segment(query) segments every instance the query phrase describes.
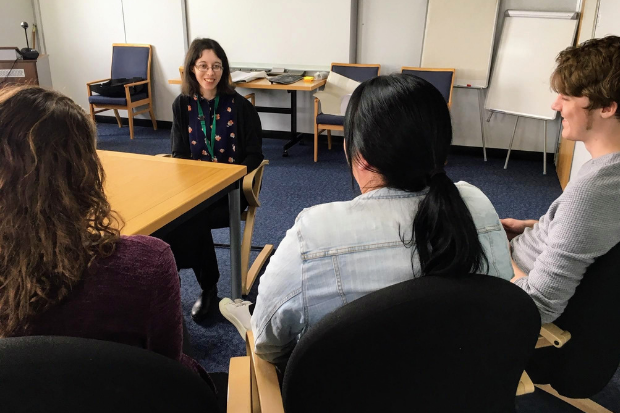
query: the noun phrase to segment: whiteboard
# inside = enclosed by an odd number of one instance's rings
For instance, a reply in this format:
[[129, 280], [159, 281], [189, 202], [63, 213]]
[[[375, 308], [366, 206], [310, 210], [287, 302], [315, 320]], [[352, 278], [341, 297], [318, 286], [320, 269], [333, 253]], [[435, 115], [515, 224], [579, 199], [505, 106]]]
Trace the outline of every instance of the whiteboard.
[[556, 117], [556, 111], [550, 108], [556, 94], [550, 88], [549, 78], [555, 67], [555, 60], [559, 52], [572, 45], [575, 35], [578, 21], [575, 13], [523, 12], [529, 13], [529, 17], [513, 16], [509, 10], [506, 15], [485, 105], [485, 109], [516, 115], [540, 119], [551, 120]]
[[620, 35], [619, 19], [620, 17], [620, 1], [616, 0], [600, 0], [599, 5], [595, 30], [595, 37], [598, 38], [604, 37], [608, 35]]
[[421, 66], [428, 68], [456, 68], [455, 86], [467, 86], [481, 88], [487, 88], [494, 40], [499, 0], [471, 0], [465, 1], [443, 0], [429, 0], [428, 7], [422, 55]]
[[207, 37], [218, 41], [225, 51], [232, 66], [243, 67], [277, 67], [319, 69], [329, 70], [332, 62], [349, 63], [351, 39], [351, 0], [315, 0], [311, 2], [284, 0], [271, 0], [267, 1], [245, 0], [226, 1], [218, 0], [186, 0], [189, 42], [198, 37]]

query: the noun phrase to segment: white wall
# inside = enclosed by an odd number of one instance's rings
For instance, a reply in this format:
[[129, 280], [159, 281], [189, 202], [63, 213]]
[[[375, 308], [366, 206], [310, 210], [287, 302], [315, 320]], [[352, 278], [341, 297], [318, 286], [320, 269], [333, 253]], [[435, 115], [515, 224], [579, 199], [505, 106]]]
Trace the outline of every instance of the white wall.
[[19, 49], [27, 47], [23, 28], [19, 25], [23, 20], [29, 23], [28, 33], [28, 41], [32, 48], [32, 36], [31, 32], [33, 23], [35, 22], [33, 8], [32, 4], [30, 0], [0, 0], [0, 46], [5, 47], [18, 47]]
[[[144, 43], [153, 45], [153, 51], [151, 75], [153, 83], [152, 88], [156, 119], [172, 121], [171, 103], [179, 92], [179, 87], [167, 84], [168, 79], [179, 77], [178, 67], [182, 64], [185, 52], [184, 47], [181, 2], [177, 0], [124, 0], [107, 0], [104, 8], [101, 1], [93, 0], [39, 0], [45, 39], [49, 55], [54, 88], [68, 95], [84, 108], [88, 109], [86, 82], [110, 77], [110, 73], [113, 43]], [[120, 111], [122, 118], [127, 116], [126, 111]], [[113, 116], [112, 112], [105, 112], [101, 115]], [[138, 116], [148, 119], [148, 114]]]
[[[124, 43], [124, 33], [120, 1], [107, 1], [104, 8], [99, 0], [39, 0], [46, 47], [50, 60], [50, 67], [54, 88], [70, 97], [86, 110], [88, 110], [88, 103], [86, 83], [92, 81], [110, 77], [112, 43]], [[97, 17], [93, 18], [94, 12]]]
[[358, 40], [357, 57], [358, 63], [372, 64], [377, 63], [381, 64], [381, 74], [388, 74], [400, 71], [402, 66], [409, 66], [418, 67], [420, 63], [426, 16], [427, 0], [360, 0], [358, 19]]
[[[152, 45], [152, 63], [151, 67], [152, 89], [154, 99], [155, 115], [158, 120], [172, 121], [172, 103], [180, 91], [178, 86], [168, 84], [168, 79], [179, 78], [178, 68], [183, 64], [185, 54], [184, 45], [181, 3], [179, 0], [124, 0], [125, 29], [128, 43], [143, 43]], [[158, 12], [146, 15], [144, 11], [152, 9]], [[138, 117], [149, 118], [147, 113]]]

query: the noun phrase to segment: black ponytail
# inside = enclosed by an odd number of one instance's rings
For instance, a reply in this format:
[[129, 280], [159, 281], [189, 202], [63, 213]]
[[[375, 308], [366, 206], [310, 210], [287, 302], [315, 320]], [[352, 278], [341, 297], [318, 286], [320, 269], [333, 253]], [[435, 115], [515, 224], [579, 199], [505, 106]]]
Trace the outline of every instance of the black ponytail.
[[488, 262], [469, 209], [461, 197], [457, 188], [443, 170], [452, 138], [451, 118], [445, 100], [437, 89], [424, 80], [412, 75], [395, 74], [377, 77], [364, 82], [354, 91], [348, 106], [344, 123], [346, 148], [350, 168], [362, 156], [370, 170], [382, 176], [386, 186], [410, 192], [419, 192], [428, 188], [428, 192], [419, 205], [412, 224], [412, 236], [410, 240], [402, 239], [405, 245], [412, 248], [412, 267], [417, 252], [421, 267], [421, 275], [456, 275], [481, 272], [488, 268]]
[[477, 230], [470, 212], [453, 182], [443, 173], [438, 173], [430, 178], [429, 191], [419, 205], [413, 224], [415, 247], [412, 251], [412, 256], [417, 250], [423, 275], [442, 275], [475, 273], [486, 271], [488, 264], [483, 248], [479, 240]]

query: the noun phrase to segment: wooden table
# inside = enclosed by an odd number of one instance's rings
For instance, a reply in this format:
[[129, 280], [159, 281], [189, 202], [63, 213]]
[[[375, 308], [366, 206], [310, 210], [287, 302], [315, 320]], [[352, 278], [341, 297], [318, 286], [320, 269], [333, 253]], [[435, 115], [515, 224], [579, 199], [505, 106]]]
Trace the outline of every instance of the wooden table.
[[247, 174], [245, 166], [225, 164], [107, 151], [98, 151], [106, 176], [105, 191], [113, 210], [117, 211], [125, 223], [121, 230], [122, 235], [133, 235], [137, 234], [161, 236], [201, 211], [228, 193], [230, 211], [231, 279], [232, 299], [241, 298], [241, 248], [240, 225], [240, 180]]
[[[276, 90], [284, 90], [291, 94], [291, 106], [286, 108], [276, 107], [271, 107], [255, 106], [258, 112], [270, 113], [291, 114], [291, 140], [284, 145], [283, 152], [283, 156], [288, 156], [288, 150], [302, 139], [302, 135], [297, 133], [297, 91], [303, 91], [310, 92], [326, 84], [326, 79], [314, 80], [311, 82], [306, 82], [302, 80], [288, 85], [274, 84], [270, 83], [268, 79], [263, 78], [248, 82], [235, 83], [236, 87], [251, 89]], [[172, 79], [168, 80], [168, 84], [181, 84], [181, 79]]]

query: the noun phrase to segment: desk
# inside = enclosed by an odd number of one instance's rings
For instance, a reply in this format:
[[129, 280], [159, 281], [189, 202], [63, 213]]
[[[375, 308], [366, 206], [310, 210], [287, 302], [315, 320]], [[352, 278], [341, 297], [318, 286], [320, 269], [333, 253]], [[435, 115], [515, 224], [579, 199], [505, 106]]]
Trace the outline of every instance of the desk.
[[241, 248], [240, 225], [240, 180], [247, 174], [245, 166], [221, 164], [108, 151], [97, 151], [106, 174], [105, 192], [112, 207], [124, 220], [125, 224], [121, 231], [122, 235], [133, 235], [137, 234], [159, 236], [169, 231], [201, 211], [224, 195], [228, 194], [230, 211], [231, 277], [232, 299], [241, 298]]
[[[255, 106], [258, 112], [270, 113], [291, 114], [291, 140], [284, 145], [283, 152], [283, 156], [288, 156], [288, 150], [301, 140], [301, 134], [297, 134], [297, 91], [305, 91], [309, 92], [319, 88], [327, 83], [325, 79], [308, 82], [301, 80], [292, 84], [287, 85], [275, 84], [271, 84], [268, 79], [263, 78], [248, 82], [238, 83], [234, 85], [237, 87], [251, 89], [280, 90], [285, 90], [291, 94], [291, 106], [286, 108], [274, 107], [269, 107]], [[168, 84], [181, 84], [181, 79], [169, 79]]]

